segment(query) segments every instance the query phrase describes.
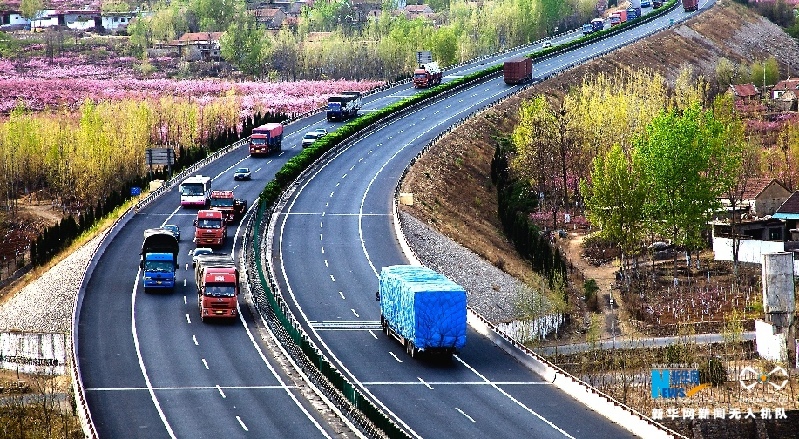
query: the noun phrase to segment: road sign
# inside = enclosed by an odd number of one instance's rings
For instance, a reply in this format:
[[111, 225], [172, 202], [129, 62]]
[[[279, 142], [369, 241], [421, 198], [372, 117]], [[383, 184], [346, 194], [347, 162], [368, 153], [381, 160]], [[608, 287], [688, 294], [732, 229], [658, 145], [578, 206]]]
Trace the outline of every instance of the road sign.
[[131, 189], [130, 194], [131, 192], [131, 196], [137, 196], [141, 194], [141, 187], [133, 186]]
[[175, 156], [173, 148], [147, 148], [146, 151], [146, 156], [147, 164], [151, 166], [154, 165], [175, 165]]
[[416, 53], [417, 59], [417, 63], [419, 64], [423, 64], [432, 62], [432, 55], [430, 51], [417, 51]]

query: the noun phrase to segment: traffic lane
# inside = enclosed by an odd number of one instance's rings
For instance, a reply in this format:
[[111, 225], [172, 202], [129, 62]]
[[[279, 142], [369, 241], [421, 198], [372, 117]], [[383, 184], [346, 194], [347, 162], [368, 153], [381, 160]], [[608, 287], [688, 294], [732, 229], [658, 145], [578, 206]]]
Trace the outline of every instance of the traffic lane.
[[[532, 433], [536, 437], [567, 437], [554, 426], [541, 419], [533, 410], [519, 403], [498, 388], [497, 383], [487, 382], [470, 368], [453, 359], [426, 357], [411, 358], [394, 338], [372, 329], [343, 329], [339, 326], [328, 329], [319, 323], [316, 330], [331, 350], [339, 355], [338, 360], [347, 365], [356, 382], [361, 384], [363, 391], [387, 411], [398, 417], [396, 421], [423, 437], [449, 437], [466, 435], [466, 437], [527, 437]], [[540, 380], [526, 379], [520, 374], [522, 380], [514, 381], [510, 385], [523, 386], [534, 392], [542, 385], [551, 385]], [[427, 429], [429, 424], [445, 425], [470, 418], [472, 424], [466, 422], [453, 430], [443, 431], [439, 428]], [[371, 353], [369, 364], [357, 359], [365, 352]], [[412, 404], [394, 404], [398, 400], [414, 402]], [[425, 413], [424, 422], [420, 422], [419, 413]]]
[[[506, 393], [510, 397], [556, 424], [569, 434], [576, 437], [619, 438], [636, 436], [620, 426], [609, 422], [604, 416], [589, 409], [583, 404], [566, 395], [554, 385], [542, 386], [531, 383], [547, 383], [542, 377], [533, 372], [504, 350], [487, 339], [477, 336], [467, 337], [467, 344], [458, 354], [456, 360], [486, 382], [497, 386], [498, 390]], [[573, 422], [579, 418], [581, 422]]]
[[[78, 323], [78, 345], [76, 346], [81, 375], [93, 421], [101, 438], [126, 437], [169, 437], [154, 405], [139, 366], [131, 330], [132, 314], [131, 289], [130, 279], [135, 278], [138, 270], [138, 256], [142, 239], [142, 231], [146, 226], [146, 218], [133, 216], [125, 228], [121, 229], [99, 257], [97, 268], [90, 273]], [[136, 264], [122, 264], [118, 262], [135, 255]]]

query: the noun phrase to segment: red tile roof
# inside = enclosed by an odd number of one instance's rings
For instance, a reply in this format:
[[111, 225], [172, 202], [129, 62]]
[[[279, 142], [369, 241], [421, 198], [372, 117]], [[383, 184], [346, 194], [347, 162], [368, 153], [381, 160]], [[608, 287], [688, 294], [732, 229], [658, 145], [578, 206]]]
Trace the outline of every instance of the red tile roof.
[[750, 83], [751, 84], [742, 84], [730, 85], [733, 89], [736, 96], [743, 97], [749, 97], [758, 96], [759, 92], [756, 86]]

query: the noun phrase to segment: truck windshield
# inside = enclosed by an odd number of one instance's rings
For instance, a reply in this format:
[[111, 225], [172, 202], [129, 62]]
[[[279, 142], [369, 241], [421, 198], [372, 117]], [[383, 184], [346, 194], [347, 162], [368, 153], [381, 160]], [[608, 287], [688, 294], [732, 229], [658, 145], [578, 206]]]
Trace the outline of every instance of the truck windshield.
[[427, 75], [426, 73], [415, 73], [414, 75], [414, 79], [426, 79]]
[[222, 221], [219, 219], [202, 219], [198, 221], [198, 223], [197, 227], [201, 228], [214, 229], [218, 229], [222, 227]]
[[235, 285], [229, 284], [206, 284], [205, 294], [206, 296], [215, 297], [235, 297], [236, 292]]
[[171, 272], [175, 266], [171, 262], [158, 260], [159, 261], [147, 260], [145, 262], [144, 270], [148, 272]]
[[251, 138], [251, 143], [257, 145], [264, 145], [267, 143], [265, 138]]
[[234, 199], [230, 198], [212, 198], [211, 201], [210, 205], [213, 207], [232, 207], [234, 203]]

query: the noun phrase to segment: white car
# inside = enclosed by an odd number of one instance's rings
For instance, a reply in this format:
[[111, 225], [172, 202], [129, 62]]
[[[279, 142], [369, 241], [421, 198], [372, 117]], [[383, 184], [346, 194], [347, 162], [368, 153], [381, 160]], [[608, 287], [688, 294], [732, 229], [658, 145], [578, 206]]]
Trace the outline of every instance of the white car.
[[211, 254], [213, 253], [213, 249], [205, 247], [199, 247], [197, 248], [196, 248], [191, 252], [192, 256], [192, 267], [196, 267], [196, 264], [199, 256], [206, 254]]
[[552, 47], [552, 42], [549, 40], [543, 41], [542, 48], [548, 48]]
[[312, 132], [316, 133], [318, 137], [323, 137], [328, 134], [328, 131], [324, 128], [316, 128], [318, 129], [314, 129]]
[[321, 137], [318, 133], [314, 132], [307, 132], [302, 139], [301, 144], [303, 148], [305, 148], [311, 146], [317, 139]]

